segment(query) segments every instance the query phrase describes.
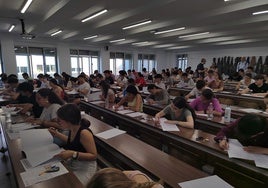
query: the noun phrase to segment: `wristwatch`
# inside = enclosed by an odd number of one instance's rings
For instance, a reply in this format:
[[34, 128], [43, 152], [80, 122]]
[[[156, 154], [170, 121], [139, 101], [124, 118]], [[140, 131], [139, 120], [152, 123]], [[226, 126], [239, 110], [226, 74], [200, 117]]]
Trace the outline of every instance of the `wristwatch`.
[[78, 152], [74, 152], [72, 156], [72, 159], [76, 160], [78, 157]]

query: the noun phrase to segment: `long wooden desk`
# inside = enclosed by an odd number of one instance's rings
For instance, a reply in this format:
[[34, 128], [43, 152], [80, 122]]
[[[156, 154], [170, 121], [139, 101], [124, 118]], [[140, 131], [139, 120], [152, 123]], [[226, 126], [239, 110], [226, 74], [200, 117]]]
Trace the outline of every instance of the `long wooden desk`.
[[[122, 169], [136, 169], [140, 170], [144, 172], [155, 179], [160, 179], [164, 181], [166, 185], [165, 187], [178, 187], [178, 183], [190, 180], [207, 176], [205, 173], [159, 150], [127, 134], [123, 134], [106, 140], [95, 136], [95, 140], [98, 150], [99, 155], [101, 155], [115, 166]], [[87, 118], [92, 122], [90, 127], [94, 134], [96, 134], [112, 128], [111, 126], [93, 117], [89, 116]]]
[[[230, 159], [227, 155], [227, 153], [219, 149], [217, 144], [213, 141], [214, 135], [198, 130], [193, 130], [180, 127], [180, 132], [165, 132], [163, 131], [151, 121], [145, 120], [140, 117], [138, 118], [133, 118], [117, 113], [111, 109], [104, 108], [104, 105], [97, 105], [90, 103], [82, 102], [81, 107], [84, 111], [89, 112], [93, 116], [113, 126], [127, 131], [131, 135], [147, 143], [172, 155], [198, 168], [212, 169], [211, 171], [218, 175], [225, 180], [236, 187], [251, 187], [255, 186], [260, 187], [267, 187], [268, 183], [268, 171], [254, 166], [254, 165], [244, 161], [235, 159]], [[206, 138], [202, 141], [197, 141], [195, 140], [200, 137]]]
[[[207, 117], [201, 116], [197, 116], [196, 121], [197, 126], [198, 124], [198, 129], [203, 130], [206, 132], [213, 134], [216, 134], [222, 127], [227, 125], [229, 123], [225, 123], [223, 117], [221, 116], [214, 116], [212, 120], [207, 120]], [[155, 116], [155, 114], [161, 111], [165, 106], [153, 105], [144, 104], [143, 107], [144, 114], [145, 113], [154, 116]]]
[[[221, 103], [228, 104], [230, 104], [243, 107], [248, 107], [249, 103], [252, 103], [249, 105], [255, 104], [254, 107], [258, 109], [265, 109], [265, 105], [263, 101], [263, 97], [256, 97], [248, 95], [240, 95], [234, 94], [238, 91], [234, 91], [230, 92], [214, 92], [215, 96], [219, 99]], [[170, 95], [175, 96], [184, 96], [188, 94], [191, 90], [192, 89], [186, 88], [171, 88], [168, 90]]]
[[[1, 130], [5, 139], [5, 142], [8, 149], [8, 154], [12, 168], [14, 178], [16, 182], [17, 187], [21, 188], [25, 187], [20, 175], [20, 173], [25, 171], [20, 161], [22, 158], [23, 160], [23, 155], [21, 151], [21, 144], [20, 139], [12, 140], [11, 141], [5, 131], [5, 125], [6, 124], [1, 124]], [[62, 175], [40, 183], [30, 186], [28, 187], [31, 188], [47, 188], [45, 187], [53, 188], [57, 188], [61, 187], [68, 188], [80, 188], [84, 186], [81, 183], [73, 173], [69, 170], [69, 173]], [[3, 116], [1, 117], [2, 123], [4, 122]]]

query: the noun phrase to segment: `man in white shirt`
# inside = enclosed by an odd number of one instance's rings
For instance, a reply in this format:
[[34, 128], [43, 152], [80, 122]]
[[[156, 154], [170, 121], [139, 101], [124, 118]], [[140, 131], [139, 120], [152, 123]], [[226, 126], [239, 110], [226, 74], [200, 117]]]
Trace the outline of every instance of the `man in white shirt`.
[[80, 94], [85, 97], [89, 97], [88, 96], [90, 93], [90, 87], [89, 83], [87, 83], [84, 76], [83, 75], [79, 75], [78, 78], [79, 86], [78, 84], [77, 90], [79, 93]]

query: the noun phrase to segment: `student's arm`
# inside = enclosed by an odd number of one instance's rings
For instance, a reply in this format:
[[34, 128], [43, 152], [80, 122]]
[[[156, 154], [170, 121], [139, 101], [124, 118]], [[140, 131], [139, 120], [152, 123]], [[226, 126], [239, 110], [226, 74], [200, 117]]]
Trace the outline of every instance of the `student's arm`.
[[263, 154], [268, 155], [268, 148], [261, 147], [255, 146], [247, 146], [249, 147], [244, 147], [244, 150], [250, 153], [252, 153]]
[[222, 116], [223, 112], [222, 108], [218, 100], [216, 99], [214, 99], [213, 104], [214, 108], [213, 115], [218, 116]]
[[126, 102], [126, 97], [124, 97], [119, 101], [120, 102], [116, 104], [115, 107], [116, 108], [120, 107], [122, 105]]
[[68, 137], [65, 135], [59, 132], [58, 131], [58, 130], [53, 127], [51, 127], [47, 130], [51, 133], [51, 135], [58, 138], [66, 143], [67, 143], [67, 141]]
[[247, 88], [243, 90], [237, 93], [241, 94], [245, 94], [249, 92], [250, 90], [251, 89]]
[[155, 117], [156, 121], [159, 121], [160, 118], [164, 116], [165, 116], [165, 114], [163, 110], [162, 110], [156, 114]]
[[83, 146], [86, 150], [86, 152], [79, 152], [78, 160], [86, 160], [88, 161], [95, 160], [97, 156], [97, 151], [93, 135], [92, 134], [92, 133], [87, 130], [82, 130], [80, 134], [80, 141]]
[[186, 118], [186, 119], [185, 123], [184, 121], [170, 120], [166, 121], [166, 123], [174, 124], [178, 124], [180, 126], [187, 128], [194, 128], [194, 121], [192, 115], [188, 115]]

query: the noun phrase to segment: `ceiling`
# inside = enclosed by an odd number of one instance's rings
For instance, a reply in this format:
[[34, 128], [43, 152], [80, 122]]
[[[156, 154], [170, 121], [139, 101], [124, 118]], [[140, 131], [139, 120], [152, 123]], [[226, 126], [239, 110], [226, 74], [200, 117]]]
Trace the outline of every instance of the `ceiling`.
[[[79, 43], [94, 46], [117, 46], [123, 48], [127, 47], [166, 50], [180, 50], [207, 49], [225, 47], [249, 45], [253, 46], [266, 45], [268, 41], [268, 14], [257, 15], [253, 16], [253, 12], [268, 10], [268, 0], [231, 0], [227, 2], [223, 0], [34, 0], [30, 6], [24, 14], [19, 12], [25, 3], [25, 0], [0, 0], [0, 33], [8, 33], [17, 40], [22, 40], [20, 35], [22, 31], [19, 18], [24, 19], [26, 32], [36, 36], [35, 40], [58, 41], [72, 43]], [[107, 8], [107, 12], [95, 18], [83, 23], [80, 21], [84, 18], [102, 10]], [[130, 29], [124, 30], [121, 28], [145, 20], [151, 20], [151, 23]], [[163, 34], [157, 35], [153, 32], [171, 29], [185, 27], [184, 30]], [[209, 32], [209, 34], [186, 38], [179, 38], [179, 36], [200, 33]], [[11, 24], [16, 24], [15, 28], [11, 33], [7, 32]], [[110, 41], [125, 38], [125, 40], [117, 43], [110, 43]], [[60, 34], [53, 36], [50, 35], [57, 30], [63, 30]], [[94, 35], [98, 35], [97, 38], [86, 40], [82, 39]], [[134, 43], [148, 41], [148, 43], [141, 45], [132, 45]]]

